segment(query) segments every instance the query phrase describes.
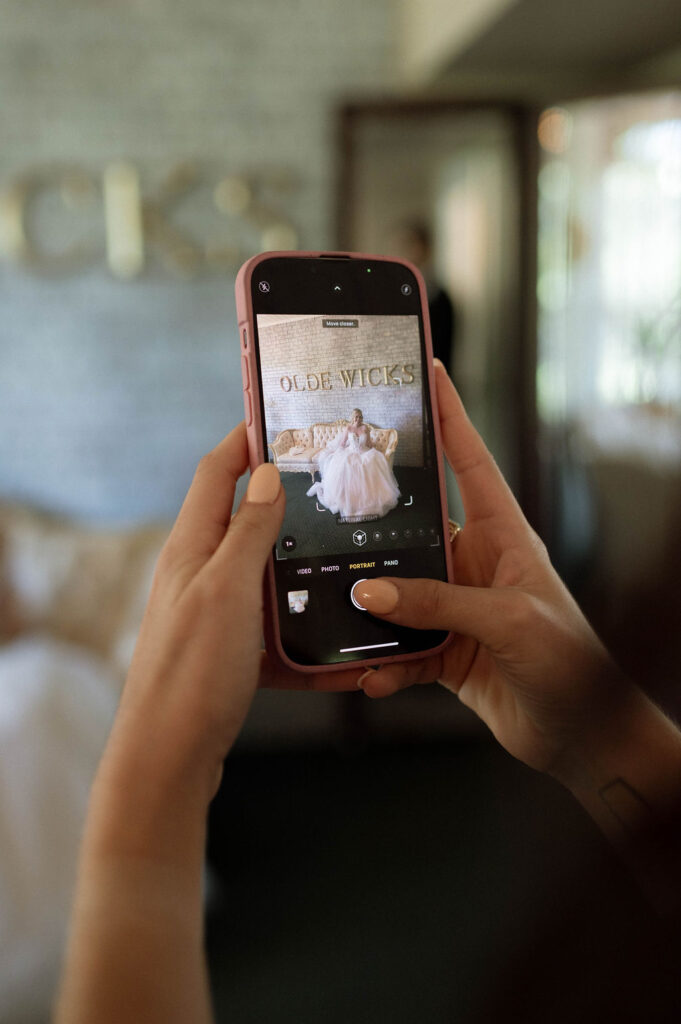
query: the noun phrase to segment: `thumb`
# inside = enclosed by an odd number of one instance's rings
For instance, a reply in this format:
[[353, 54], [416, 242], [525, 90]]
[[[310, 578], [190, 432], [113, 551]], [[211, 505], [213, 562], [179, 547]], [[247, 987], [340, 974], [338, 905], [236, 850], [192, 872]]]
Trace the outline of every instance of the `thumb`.
[[285, 498], [278, 469], [270, 462], [257, 467], [252, 474], [244, 497], [215, 556], [215, 561], [224, 564], [232, 578], [239, 575], [245, 580], [255, 577], [260, 581], [268, 557], [275, 542], [283, 520], [285, 505]]
[[417, 629], [440, 629], [471, 637], [493, 650], [509, 633], [509, 618], [517, 612], [518, 592], [502, 588], [482, 588], [452, 584], [426, 579], [404, 579], [392, 578], [367, 579], [355, 588], [355, 597], [367, 611], [385, 620]]

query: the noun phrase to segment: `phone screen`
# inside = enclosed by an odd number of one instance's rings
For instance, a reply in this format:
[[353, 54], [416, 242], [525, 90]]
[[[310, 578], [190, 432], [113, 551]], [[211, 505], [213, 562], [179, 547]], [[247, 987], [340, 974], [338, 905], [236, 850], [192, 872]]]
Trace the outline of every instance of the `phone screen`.
[[419, 576], [447, 579], [438, 471], [425, 364], [425, 343], [417, 280], [405, 265], [385, 261], [285, 259], [266, 260], [257, 267], [252, 280], [263, 431], [269, 460], [277, 463], [286, 495], [286, 514], [273, 556], [279, 630], [284, 653], [298, 665], [324, 665], [380, 658], [432, 649], [444, 641], [444, 632], [412, 630], [373, 619], [354, 599], [353, 586], [358, 580], [379, 576]]

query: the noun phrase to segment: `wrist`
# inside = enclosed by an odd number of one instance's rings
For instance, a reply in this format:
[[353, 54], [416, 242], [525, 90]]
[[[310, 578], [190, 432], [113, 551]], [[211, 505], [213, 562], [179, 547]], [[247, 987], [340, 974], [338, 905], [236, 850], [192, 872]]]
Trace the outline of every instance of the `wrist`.
[[217, 769], [179, 756], [178, 752], [158, 752], [154, 747], [114, 735], [103, 757], [92, 790], [86, 832], [86, 850], [98, 860], [143, 861], [172, 868], [187, 868], [191, 874], [203, 864], [208, 807], [216, 788]]
[[681, 735], [674, 725], [646, 695], [630, 682], [624, 681], [613, 690], [608, 701], [598, 710], [596, 719], [581, 735], [554, 776], [573, 793], [609, 837], [620, 841], [627, 840], [657, 818], [663, 818], [681, 797]]

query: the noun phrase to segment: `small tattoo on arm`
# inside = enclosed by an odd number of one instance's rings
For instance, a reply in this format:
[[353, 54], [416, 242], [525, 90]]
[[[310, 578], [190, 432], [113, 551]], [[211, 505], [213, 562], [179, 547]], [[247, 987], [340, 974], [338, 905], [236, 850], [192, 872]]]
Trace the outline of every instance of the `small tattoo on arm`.
[[598, 792], [599, 797], [610, 812], [625, 830], [638, 830], [642, 823], [652, 818], [652, 809], [645, 799], [627, 782], [623, 778], [619, 777], [604, 785]]

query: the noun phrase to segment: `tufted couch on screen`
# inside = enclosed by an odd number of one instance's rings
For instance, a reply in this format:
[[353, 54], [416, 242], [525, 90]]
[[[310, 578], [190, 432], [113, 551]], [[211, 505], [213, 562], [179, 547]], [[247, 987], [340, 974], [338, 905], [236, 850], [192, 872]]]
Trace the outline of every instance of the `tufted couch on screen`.
[[[321, 452], [331, 443], [335, 441], [349, 424], [348, 419], [339, 419], [332, 422], [318, 422], [306, 428], [292, 428], [281, 431], [269, 446], [275, 463], [281, 471], [310, 473], [313, 481]], [[398, 431], [394, 428], [382, 428], [365, 421], [365, 425], [369, 428], [371, 444], [385, 455], [392, 469], [398, 441]]]

